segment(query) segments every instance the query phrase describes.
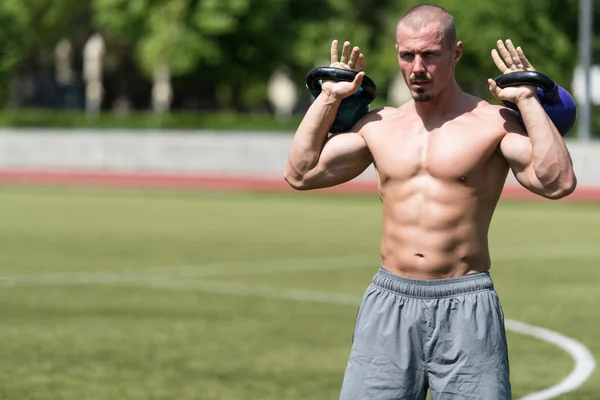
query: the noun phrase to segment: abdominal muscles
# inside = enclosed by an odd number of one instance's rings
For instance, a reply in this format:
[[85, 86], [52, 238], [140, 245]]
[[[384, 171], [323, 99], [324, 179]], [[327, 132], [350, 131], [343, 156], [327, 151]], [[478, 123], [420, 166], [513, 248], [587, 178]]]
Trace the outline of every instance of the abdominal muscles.
[[463, 184], [460, 180], [452, 181], [436, 179], [426, 173], [403, 181], [390, 181], [382, 188], [383, 216], [383, 231], [381, 249], [383, 267], [392, 272], [409, 278], [430, 279], [459, 276], [465, 274], [489, 269], [490, 263], [487, 238], [489, 226], [497, 198], [489, 198], [476, 194], [474, 188]]

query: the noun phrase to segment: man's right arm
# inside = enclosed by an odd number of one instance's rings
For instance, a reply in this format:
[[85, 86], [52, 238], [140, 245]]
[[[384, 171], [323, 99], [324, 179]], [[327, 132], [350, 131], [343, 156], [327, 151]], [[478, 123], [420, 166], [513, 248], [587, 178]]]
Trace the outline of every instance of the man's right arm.
[[341, 102], [340, 98], [323, 91], [315, 100], [307, 112], [296, 132], [293, 139], [284, 175], [285, 180], [296, 190], [307, 190], [334, 186], [348, 181], [360, 175], [372, 162], [372, 157], [365, 141], [359, 132], [358, 127], [364, 123], [360, 120], [352, 131], [335, 135], [327, 139], [329, 127], [333, 124], [338, 109]]

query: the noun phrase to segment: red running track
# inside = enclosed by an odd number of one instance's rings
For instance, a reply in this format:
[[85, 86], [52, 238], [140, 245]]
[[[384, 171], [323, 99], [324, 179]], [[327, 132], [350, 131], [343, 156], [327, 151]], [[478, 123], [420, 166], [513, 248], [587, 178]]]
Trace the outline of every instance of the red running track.
[[[86, 187], [129, 188], [177, 189], [216, 190], [266, 192], [294, 192], [283, 179], [254, 177], [227, 176], [223, 175], [217, 176], [153, 173], [66, 171], [34, 170], [25, 169], [5, 169], [0, 171], [0, 184], [9, 185]], [[374, 182], [353, 181], [334, 187], [314, 191], [323, 193], [376, 194], [377, 188]], [[600, 202], [600, 187], [578, 187], [573, 194], [559, 201], [573, 201]], [[551, 201], [537, 196], [518, 186], [507, 186], [503, 192], [503, 198], [527, 200], [527, 199], [547, 201]]]

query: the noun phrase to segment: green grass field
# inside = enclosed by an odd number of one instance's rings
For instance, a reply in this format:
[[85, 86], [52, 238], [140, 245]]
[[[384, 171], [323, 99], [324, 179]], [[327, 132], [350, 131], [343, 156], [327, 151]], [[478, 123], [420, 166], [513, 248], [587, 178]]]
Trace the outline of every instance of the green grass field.
[[[226, 194], [190, 192], [76, 190], [0, 188], [0, 286], [0, 399], [111, 400], [155, 399], [250, 400], [337, 399], [348, 355], [356, 310], [355, 299], [360, 296], [377, 269], [381, 211], [378, 198], [330, 196], [295, 193], [291, 195]], [[525, 203], [502, 201], [492, 224], [491, 239], [494, 260], [492, 272], [507, 318], [553, 330], [584, 343], [600, 361], [600, 229], [600, 205], [579, 205], [560, 202]], [[568, 354], [553, 345], [528, 336], [508, 332], [515, 398], [555, 385], [572, 371], [574, 363]], [[583, 386], [559, 399], [600, 399], [600, 370], [596, 370]]]

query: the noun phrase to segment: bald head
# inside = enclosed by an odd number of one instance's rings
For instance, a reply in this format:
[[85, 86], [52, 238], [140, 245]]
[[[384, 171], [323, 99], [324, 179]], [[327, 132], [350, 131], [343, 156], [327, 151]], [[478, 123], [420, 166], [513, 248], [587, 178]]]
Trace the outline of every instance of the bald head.
[[439, 6], [427, 4], [422, 4], [411, 8], [402, 16], [397, 26], [397, 32], [399, 27], [403, 26], [407, 27], [415, 31], [419, 31], [423, 29], [429, 24], [436, 23], [440, 25], [440, 34], [443, 35], [444, 41], [449, 47], [453, 47], [457, 41], [457, 37], [456, 28], [453, 16], [446, 10]]

